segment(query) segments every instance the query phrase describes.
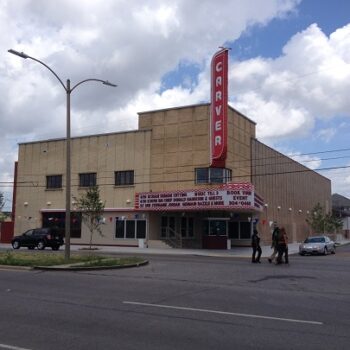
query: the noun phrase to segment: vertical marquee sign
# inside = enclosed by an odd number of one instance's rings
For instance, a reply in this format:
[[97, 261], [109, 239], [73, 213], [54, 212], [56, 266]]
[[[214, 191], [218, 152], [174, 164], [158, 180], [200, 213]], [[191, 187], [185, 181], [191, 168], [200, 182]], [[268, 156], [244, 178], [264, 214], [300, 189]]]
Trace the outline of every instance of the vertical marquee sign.
[[212, 60], [211, 67], [211, 163], [210, 167], [219, 167], [224, 168], [225, 164], [227, 148], [227, 114], [228, 92], [228, 49], [223, 49], [215, 54]]

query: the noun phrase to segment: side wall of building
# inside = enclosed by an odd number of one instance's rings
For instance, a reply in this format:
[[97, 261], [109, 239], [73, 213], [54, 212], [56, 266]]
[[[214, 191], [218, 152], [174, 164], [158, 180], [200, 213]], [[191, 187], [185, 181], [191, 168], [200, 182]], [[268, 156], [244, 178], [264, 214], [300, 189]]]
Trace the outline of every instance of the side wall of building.
[[290, 241], [296, 242], [301, 241], [311, 232], [305, 220], [309, 212], [310, 212], [318, 202], [325, 208], [328, 213], [331, 209], [331, 181], [288, 157], [276, 151], [255, 139], [252, 139], [252, 182], [255, 186], [256, 191], [264, 198], [265, 204], [264, 213], [260, 214], [259, 224], [259, 228], [265, 242], [271, 241], [271, 233], [270, 223], [274, 221], [278, 222], [279, 226], [283, 226], [286, 228]]

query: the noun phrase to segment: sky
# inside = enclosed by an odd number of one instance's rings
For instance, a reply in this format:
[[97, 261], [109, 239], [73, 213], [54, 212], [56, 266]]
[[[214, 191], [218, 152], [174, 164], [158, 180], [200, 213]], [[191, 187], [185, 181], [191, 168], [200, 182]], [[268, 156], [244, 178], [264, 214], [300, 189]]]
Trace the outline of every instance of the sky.
[[107, 0], [0, 0], [0, 129], [0, 189], [5, 195], [5, 210], [11, 210], [14, 161], [18, 158], [18, 143], [65, 137], [66, 96], [63, 87], [50, 71], [37, 62], [9, 54], [6, 50], [13, 49], [23, 52], [42, 61], [55, 71], [64, 83], [70, 78], [72, 86], [83, 79], [94, 78], [107, 80], [118, 85], [115, 89], [95, 82], [83, 84], [71, 93], [71, 122], [72, 136], [78, 136], [137, 129], [138, 112], [210, 102], [210, 59], [220, 46], [229, 47], [229, 104], [257, 123], [256, 136], [262, 142], [291, 157], [332, 180], [332, 192], [350, 197], [350, 0]]

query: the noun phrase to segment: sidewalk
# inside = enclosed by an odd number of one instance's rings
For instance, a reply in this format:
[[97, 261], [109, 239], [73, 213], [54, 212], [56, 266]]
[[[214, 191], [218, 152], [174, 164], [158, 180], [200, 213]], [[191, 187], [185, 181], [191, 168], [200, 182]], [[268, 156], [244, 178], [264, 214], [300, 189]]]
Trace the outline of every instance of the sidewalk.
[[[223, 257], [228, 257], [251, 258], [252, 252], [252, 247], [232, 247], [231, 249], [223, 250], [193, 249], [171, 249], [173, 248], [166, 249], [144, 248], [133, 247], [111, 246], [92, 246], [97, 249], [93, 251], [97, 253], [99, 252], [108, 253], [140, 254], [159, 255], [184, 255], [200, 256]], [[296, 254], [299, 252], [299, 243], [288, 243], [289, 255]], [[272, 251], [271, 246], [261, 246], [262, 250], [262, 258], [266, 258], [271, 255]], [[87, 245], [71, 245], [71, 251], [77, 252], [78, 251], [86, 251]], [[12, 250], [11, 244], [0, 244], [0, 250]], [[338, 246], [346, 244], [350, 244], [350, 240], [341, 240], [336, 242]], [[61, 247], [61, 251], [65, 248], [64, 247]]]
[[[96, 252], [113, 253], [124, 253], [158, 255], [186, 255], [197, 256], [220, 257], [230, 257], [251, 258], [252, 252], [252, 247], [233, 247], [230, 249], [222, 249], [218, 250], [214, 249], [185, 249], [171, 248], [167, 249], [145, 248], [132, 247], [110, 246], [98, 246]], [[262, 257], [267, 257], [271, 255], [272, 251], [271, 246], [262, 246]], [[298, 252], [299, 243], [289, 244], [289, 254], [293, 254]], [[70, 247], [72, 251], [78, 251], [83, 248], [87, 249], [87, 246], [80, 246], [74, 245]]]

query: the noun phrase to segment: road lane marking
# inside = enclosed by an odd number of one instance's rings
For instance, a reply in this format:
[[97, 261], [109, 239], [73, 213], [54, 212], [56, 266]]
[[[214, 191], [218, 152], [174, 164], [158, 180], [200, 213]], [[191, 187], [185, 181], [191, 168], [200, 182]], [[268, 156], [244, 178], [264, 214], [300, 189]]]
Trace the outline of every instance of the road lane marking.
[[241, 317], [252, 318], [272, 320], [299, 323], [317, 325], [323, 325], [323, 322], [303, 320], [276, 317], [259, 315], [239, 313], [228, 312], [220, 311], [205, 309], [192, 308], [188, 307], [183, 307], [167, 305], [156, 304], [137, 302], [127, 301], [123, 301], [123, 304], [128, 304], [133, 305], [144, 306], [169, 309], [189, 311], [208, 313], [223, 315], [227, 315]]
[[8, 345], [4, 344], [0, 344], [0, 349], [4, 349], [17, 350], [30, 350], [30, 349], [19, 347]]

